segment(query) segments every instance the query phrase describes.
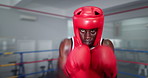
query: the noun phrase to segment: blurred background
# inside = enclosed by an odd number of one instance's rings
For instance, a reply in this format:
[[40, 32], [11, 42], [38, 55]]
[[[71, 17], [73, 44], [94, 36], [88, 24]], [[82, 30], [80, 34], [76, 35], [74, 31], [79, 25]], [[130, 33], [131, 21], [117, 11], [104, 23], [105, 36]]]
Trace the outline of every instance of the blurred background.
[[[109, 39], [113, 42], [115, 49], [115, 53], [118, 60], [123, 60], [129, 62], [118, 61], [118, 72], [119, 70], [118, 78], [140, 78], [148, 76], [148, 0], [0, 0], [0, 52], [3, 55], [0, 55], [0, 65], [7, 64], [16, 63], [20, 63], [21, 56], [18, 54], [7, 55], [8, 52], [22, 52], [31, 51], [46, 50], [59, 49], [59, 45], [61, 41], [65, 38], [69, 38], [73, 36], [73, 26], [71, 17], [73, 16], [73, 11], [78, 8], [84, 6], [96, 6], [102, 8], [104, 12], [105, 17], [105, 21], [103, 34], [102, 38]], [[58, 50], [56, 51], [49, 51], [41, 53], [27, 53], [23, 55], [23, 62], [42, 60], [56, 58], [58, 58]], [[57, 65], [57, 61], [56, 60], [51, 63], [47, 61], [45, 62], [26, 64], [23, 66], [25, 74], [30, 73], [36, 72], [48, 69], [50, 64], [52, 69], [56, 69]], [[6, 67], [0, 66], [0, 78], [7, 78], [13, 76], [17, 76], [21, 66], [17, 66], [17, 68], [14, 66], [10, 66]], [[22, 78], [44, 78], [46, 74], [46, 78], [50, 77], [53, 78], [56, 76], [51, 73], [39, 73], [39, 74], [30, 75]], [[12, 71], [15, 69], [17, 71]], [[131, 73], [130, 74], [125, 73]]]

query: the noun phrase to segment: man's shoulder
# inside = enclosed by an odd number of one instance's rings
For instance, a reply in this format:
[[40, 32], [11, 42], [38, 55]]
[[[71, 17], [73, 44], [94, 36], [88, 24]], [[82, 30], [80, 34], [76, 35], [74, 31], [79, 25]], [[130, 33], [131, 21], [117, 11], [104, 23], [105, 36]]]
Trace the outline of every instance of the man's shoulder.
[[66, 45], [72, 44], [70, 43], [72, 42], [71, 38], [66, 38], [62, 40], [61, 44]]
[[111, 40], [107, 39], [103, 39], [101, 43], [101, 45], [108, 46], [112, 48], [114, 51], [114, 46]]
[[59, 52], [64, 53], [65, 54], [66, 52], [66, 54], [70, 52], [72, 48], [72, 40], [67, 38], [66, 38], [64, 39], [63, 39], [61, 43], [59, 48]]

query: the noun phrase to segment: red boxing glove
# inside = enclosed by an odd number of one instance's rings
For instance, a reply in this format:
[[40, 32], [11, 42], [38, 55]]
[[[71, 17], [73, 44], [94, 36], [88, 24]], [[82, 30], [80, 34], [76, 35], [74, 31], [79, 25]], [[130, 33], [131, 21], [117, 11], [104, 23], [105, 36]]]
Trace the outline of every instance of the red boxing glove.
[[83, 70], [85, 71], [89, 69], [90, 65], [90, 48], [89, 50], [88, 46], [84, 45], [79, 45], [79, 46], [73, 49], [69, 54], [64, 68], [64, 72], [67, 76], [71, 78], [77, 75], [77, 74], [81, 75], [80, 73], [82, 72], [83, 74], [82, 75], [84, 75], [85, 77]]
[[91, 65], [92, 70], [94, 70], [97, 74], [101, 76], [101, 78], [116, 78], [117, 74], [116, 59], [116, 58], [113, 51], [110, 47], [104, 46], [99, 46], [97, 47], [92, 50], [91, 49], [92, 57], [91, 61], [92, 67]]

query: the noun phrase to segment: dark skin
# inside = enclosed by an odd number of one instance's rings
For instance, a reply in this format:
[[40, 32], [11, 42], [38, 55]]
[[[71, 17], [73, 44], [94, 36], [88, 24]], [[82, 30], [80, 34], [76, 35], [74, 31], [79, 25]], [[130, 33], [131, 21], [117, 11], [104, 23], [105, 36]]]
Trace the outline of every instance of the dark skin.
[[[68, 78], [63, 74], [65, 73], [61, 70], [63, 69], [66, 62], [67, 56], [71, 51], [72, 47], [72, 40], [70, 39], [64, 39], [61, 43], [59, 48], [59, 52], [58, 67], [58, 76], [57, 74], [58, 78]], [[98, 29], [97, 28], [91, 29], [81, 29], [80, 27], [79, 31], [80, 33], [80, 37], [81, 39], [83, 44], [85, 44], [89, 46], [89, 48], [92, 48], [93, 46], [93, 44], [95, 40], [97, 33]], [[102, 43], [101, 44], [105, 46], [109, 46], [110, 47], [114, 50], [114, 47], [111, 41], [107, 39], [103, 39]]]
[[80, 35], [80, 36], [82, 43], [88, 45], [90, 48], [93, 47], [93, 44], [95, 40], [97, 33], [98, 29], [97, 28], [91, 29], [86, 29], [88, 30], [84, 29], [80, 29], [82, 28], [79, 29]]

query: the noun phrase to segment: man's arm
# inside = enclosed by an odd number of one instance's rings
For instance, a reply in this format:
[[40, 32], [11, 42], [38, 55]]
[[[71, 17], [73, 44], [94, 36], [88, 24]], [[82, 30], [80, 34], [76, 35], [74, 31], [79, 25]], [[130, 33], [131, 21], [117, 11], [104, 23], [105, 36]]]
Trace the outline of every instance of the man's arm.
[[64, 66], [66, 62], [68, 53], [71, 51], [72, 44], [71, 39], [64, 39], [61, 43], [59, 48], [59, 52], [58, 65], [58, 78], [66, 78], [66, 77], [63, 71]]
[[[114, 46], [112, 42], [108, 39], [103, 39], [101, 44], [105, 46], [108, 46], [112, 48], [112, 49], [114, 53]], [[117, 78], [117, 74], [116, 77]], [[106, 76], [105, 78], [107, 78]]]

